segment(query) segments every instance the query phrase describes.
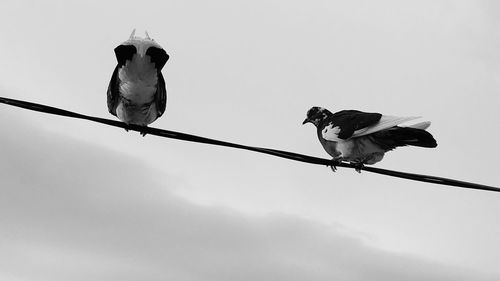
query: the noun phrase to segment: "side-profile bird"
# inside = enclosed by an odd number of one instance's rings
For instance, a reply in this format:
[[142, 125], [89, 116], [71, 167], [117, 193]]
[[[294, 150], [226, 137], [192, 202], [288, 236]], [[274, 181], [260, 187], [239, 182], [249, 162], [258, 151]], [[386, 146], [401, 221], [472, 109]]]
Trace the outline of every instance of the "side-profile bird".
[[[114, 50], [118, 62], [115, 68], [110, 81], [107, 92], [107, 103], [109, 112], [125, 123], [146, 126], [162, 116], [166, 107], [166, 86], [164, 78], [161, 72], [169, 57], [165, 50], [156, 42], [150, 38], [147, 32], [145, 38], [135, 36], [135, 28], [129, 39], [118, 46]], [[146, 134], [142, 132], [143, 137]]]
[[[438, 146], [433, 136], [425, 130], [430, 126], [430, 122], [424, 122], [404, 127], [398, 125], [418, 118], [420, 117], [399, 117], [383, 115], [379, 113], [370, 113], [354, 110], [345, 110], [333, 113], [326, 109], [321, 107], [311, 107], [307, 113], [307, 117], [302, 124], [311, 123], [317, 127], [317, 133], [319, 140], [326, 152], [332, 156], [334, 162], [339, 163], [345, 161], [357, 165], [356, 169], [359, 173], [364, 164], [374, 164], [382, 160], [386, 152], [400, 146], [416, 146], [430, 148]], [[335, 165], [332, 165], [332, 171], [336, 170]]]

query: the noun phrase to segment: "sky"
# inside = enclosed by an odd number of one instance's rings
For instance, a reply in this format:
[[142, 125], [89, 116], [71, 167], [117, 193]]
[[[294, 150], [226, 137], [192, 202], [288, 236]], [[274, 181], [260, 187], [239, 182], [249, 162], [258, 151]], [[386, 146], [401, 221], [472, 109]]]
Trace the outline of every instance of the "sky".
[[[500, 194], [434, 185], [341, 168], [334, 174], [327, 168], [245, 151], [166, 139], [73, 119], [53, 116], [0, 105], [0, 259], [0, 280], [301, 280], [498, 280], [500, 252]], [[310, 106], [322, 106], [331, 110], [354, 109], [400, 116], [422, 116], [433, 123], [429, 130], [439, 143], [437, 149], [401, 148], [387, 154], [377, 167], [453, 178], [500, 187], [500, 178], [495, 168], [500, 152], [494, 149], [500, 135], [497, 131], [500, 77], [499, 5], [494, 1], [277, 1], [51, 1], [4, 1], [0, 5], [0, 30], [4, 44], [0, 44], [0, 96], [37, 102], [85, 114], [114, 119], [106, 109], [106, 89], [116, 62], [112, 49], [127, 39], [134, 27], [140, 35], [146, 30], [171, 56], [163, 70], [168, 92], [166, 114], [150, 126], [245, 144], [274, 148], [328, 158], [317, 139], [315, 127], [301, 124]]]

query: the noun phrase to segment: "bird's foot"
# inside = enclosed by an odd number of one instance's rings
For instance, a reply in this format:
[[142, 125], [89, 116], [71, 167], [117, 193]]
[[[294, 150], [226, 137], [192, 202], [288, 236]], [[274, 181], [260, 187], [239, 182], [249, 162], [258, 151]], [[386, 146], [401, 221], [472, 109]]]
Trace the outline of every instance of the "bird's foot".
[[361, 173], [361, 171], [364, 167], [364, 164], [362, 163], [351, 163], [354, 165], [355, 169], [356, 172]]
[[143, 125], [143, 130], [139, 130], [140, 134], [144, 137], [145, 137], [147, 133], [146, 132], [147, 126], [145, 125]]
[[336, 166], [340, 164], [343, 161], [340, 159], [334, 159], [336, 158], [332, 159], [331, 164], [330, 166], [329, 164], [329, 166], [333, 172], [336, 172], [337, 171], [337, 167]]
[[129, 132], [129, 124], [125, 122], [124, 121], [125, 126], [122, 128], [127, 132]]

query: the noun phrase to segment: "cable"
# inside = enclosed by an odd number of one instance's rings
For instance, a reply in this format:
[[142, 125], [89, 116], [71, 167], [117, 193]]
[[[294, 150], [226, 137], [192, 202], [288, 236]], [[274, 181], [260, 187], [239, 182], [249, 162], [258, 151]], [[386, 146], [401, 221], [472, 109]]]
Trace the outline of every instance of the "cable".
[[[145, 127], [137, 125], [128, 125], [122, 122], [91, 116], [81, 114], [45, 105], [2, 97], [0, 97], [0, 103], [35, 111], [74, 118], [87, 120], [125, 129], [158, 136], [186, 141], [229, 147], [257, 152], [297, 161], [319, 165], [332, 166], [334, 162], [331, 160], [285, 151], [273, 149], [249, 146], [228, 142], [203, 137], [184, 133], [166, 130], [150, 127]], [[361, 170], [395, 177], [424, 182], [473, 189], [500, 192], [500, 188], [457, 180], [433, 176], [409, 173], [365, 166]], [[335, 163], [336, 167], [353, 168], [358, 168], [354, 165], [349, 163]]]

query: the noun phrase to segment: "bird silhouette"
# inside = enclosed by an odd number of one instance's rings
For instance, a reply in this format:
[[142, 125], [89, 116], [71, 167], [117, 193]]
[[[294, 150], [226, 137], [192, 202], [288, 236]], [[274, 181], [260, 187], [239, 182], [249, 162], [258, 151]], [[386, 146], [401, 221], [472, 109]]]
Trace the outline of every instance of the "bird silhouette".
[[[166, 102], [167, 98], [165, 81], [161, 71], [169, 58], [169, 56], [166, 52], [157, 42], [150, 38], [147, 32], [145, 38], [135, 36], [135, 28], [128, 40], [116, 47], [114, 51], [118, 62], [113, 72], [107, 91], [107, 103], [109, 112], [128, 125], [133, 124], [141, 126], [147, 126], [163, 115], [166, 108]], [[141, 132], [143, 136], [146, 134]]]
[[[383, 115], [379, 113], [370, 113], [354, 110], [344, 110], [334, 113], [324, 108], [315, 106], [309, 109], [307, 113], [307, 117], [302, 124], [311, 123], [317, 127], [317, 133], [319, 140], [326, 152], [332, 156], [334, 162], [339, 163], [343, 161], [349, 162], [356, 165], [356, 170], [359, 172], [365, 164], [374, 164], [382, 160], [386, 152], [401, 146], [416, 146], [420, 147], [433, 148], [437, 146], [436, 140], [426, 129], [430, 126], [430, 122], [424, 122], [404, 127], [398, 125], [416, 119], [420, 117], [399, 117]], [[331, 167], [333, 171], [337, 170], [334, 163]]]

